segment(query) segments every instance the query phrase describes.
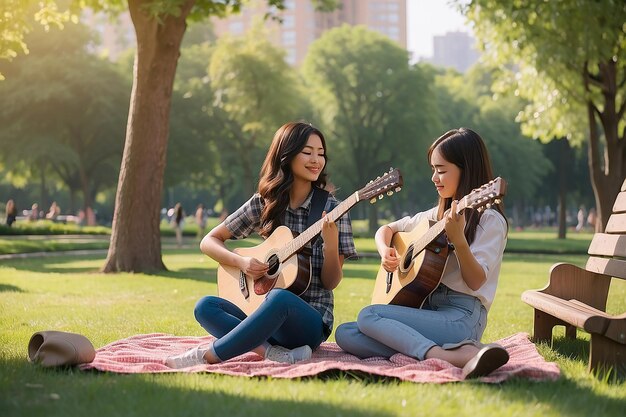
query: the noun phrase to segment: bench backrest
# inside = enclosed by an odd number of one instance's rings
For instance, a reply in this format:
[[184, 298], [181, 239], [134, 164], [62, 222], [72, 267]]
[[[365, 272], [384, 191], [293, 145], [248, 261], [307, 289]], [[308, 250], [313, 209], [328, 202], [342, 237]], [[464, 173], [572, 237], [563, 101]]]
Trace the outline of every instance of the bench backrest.
[[591, 272], [595, 272], [622, 279], [626, 279], [626, 180], [625, 180], [618, 195], [613, 208], [613, 213], [609, 219], [605, 232], [595, 234], [588, 251], [590, 257], [587, 262], [585, 269]]

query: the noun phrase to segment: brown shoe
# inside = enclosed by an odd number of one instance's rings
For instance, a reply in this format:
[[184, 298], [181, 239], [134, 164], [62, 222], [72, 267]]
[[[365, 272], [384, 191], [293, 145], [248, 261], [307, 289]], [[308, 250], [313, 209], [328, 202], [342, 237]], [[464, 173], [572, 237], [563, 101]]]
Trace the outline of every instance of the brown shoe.
[[487, 375], [507, 363], [509, 359], [509, 354], [504, 348], [496, 344], [489, 344], [484, 347], [471, 359], [467, 362], [462, 371], [463, 379], [468, 379], [475, 378]]

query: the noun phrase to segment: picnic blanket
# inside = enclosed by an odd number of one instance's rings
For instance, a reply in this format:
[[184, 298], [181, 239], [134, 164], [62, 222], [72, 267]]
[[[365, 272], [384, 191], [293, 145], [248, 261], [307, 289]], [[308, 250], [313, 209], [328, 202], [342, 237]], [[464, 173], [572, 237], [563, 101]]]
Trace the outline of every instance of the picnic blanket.
[[[206, 344], [215, 339], [211, 336], [197, 337], [183, 337], [156, 333], [137, 335], [111, 343], [97, 350], [95, 358], [91, 363], [80, 365], [80, 370], [95, 370], [122, 373], [202, 372], [251, 377], [298, 378], [344, 371], [351, 373], [362, 373], [376, 376], [396, 378], [405, 381], [428, 383], [442, 383], [462, 381], [461, 369], [442, 360], [432, 359], [420, 361], [402, 354], [397, 354], [388, 359], [380, 357], [362, 359], [342, 351], [336, 343], [325, 342], [313, 353], [312, 358], [292, 365], [268, 361], [253, 353], [248, 353], [218, 364], [209, 364], [180, 369], [171, 369], [165, 365], [165, 358], [202, 344]], [[518, 333], [495, 342], [503, 346], [509, 352], [510, 360], [506, 365], [478, 380], [489, 383], [499, 383], [514, 377], [539, 381], [559, 379], [560, 371], [555, 363], [545, 361], [538, 352], [534, 344], [530, 341], [527, 333]]]

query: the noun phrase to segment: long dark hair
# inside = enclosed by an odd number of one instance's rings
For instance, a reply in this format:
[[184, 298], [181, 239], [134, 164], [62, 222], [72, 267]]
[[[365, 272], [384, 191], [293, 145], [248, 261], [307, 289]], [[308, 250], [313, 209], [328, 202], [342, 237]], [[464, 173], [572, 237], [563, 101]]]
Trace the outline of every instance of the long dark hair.
[[[459, 182], [454, 198], [445, 198], [439, 197], [437, 219], [442, 219], [454, 199], [459, 200], [473, 190], [494, 179], [493, 171], [488, 151], [480, 135], [470, 129], [460, 128], [448, 131], [433, 142], [428, 151], [428, 160], [430, 165], [433, 151], [437, 148], [445, 160], [459, 167], [461, 171]], [[471, 209], [464, 210], [466, 221], [465, 235], [469, 245], [473, 242], [481, 214], [478, 210]], [[506, 220], [502, 203], [492, 205]]]
[[[310, 136], [314, 134], [320, 137], [324, 151], [324, 157], [327, 162], [326, 143], [323, 134], [309, 123], [299, 122], [291, 122], [282, 126], [276, 131], [260, 172], [258, 191], [264, 202], [264, 207], [261, 214], [261, 223], [260, 236], [268, 237], [282, 222], [289, 203], [290, 190], [294, 180], [291, 168], [291, 162], [304, 148]], [[316, 182], [311, 185], [323, 189], [327, 184], [326, 163]]]

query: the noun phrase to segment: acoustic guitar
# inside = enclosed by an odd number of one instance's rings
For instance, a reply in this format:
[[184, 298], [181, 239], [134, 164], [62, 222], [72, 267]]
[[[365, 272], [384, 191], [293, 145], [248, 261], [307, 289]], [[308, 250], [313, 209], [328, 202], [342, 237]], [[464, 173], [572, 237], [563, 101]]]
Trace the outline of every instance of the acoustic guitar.
[[[401, 263], [395, 272], [388, 272], [381, 266], [378, 272], [372, 298], [372, 304], [390, 304], [421, 308], [425, 300], [438, 287], [447, 262], [450, 249], [445, 232], [445, 218], [434, 223], [426, 219], [420, 222], [412, 231], [394, 233], [391, 244], [396, 250]], [[480, 210], [490, 208], [492, 203], [499, 203], [506, 190], [506, 182], [499, 177], [471, 192], [460, 200], [457, 207], [458, 215], [468, 208]]]
[[[236, 267], [225, 265], [219, 265], [217, 273], [218, 294], [236, 305], [249, 315], [257, 309], [269, 291], [274, 288], [281, 288], [286, 289], [298, 295], [302, 294], [309, 288], [312, 272], [310, 248], [303, 249], [308, 243], [321, 232], [324, 219], [320, 219], [300, 234], [296, 236], [287, 226], [280, 226], [265, 240], [258, 246], [246, 248], [238, 248], [233, 251], [242, 256], [255, 258], [269, 265], [269, 270], [266, 275], [256, 280], [251, 279]], [[378, 199], [382, 199], [384, 194], [391, 195], [395, 191], [399, 191], [403, 181], [400, 171], [393, 169], [372, 181], [343, 201], [327, 214], [330, 220], [334, 222], [347, 212], [360, 201], [367, 200], [374, 202]]]

